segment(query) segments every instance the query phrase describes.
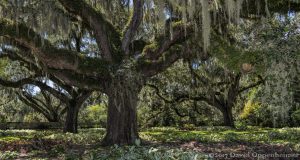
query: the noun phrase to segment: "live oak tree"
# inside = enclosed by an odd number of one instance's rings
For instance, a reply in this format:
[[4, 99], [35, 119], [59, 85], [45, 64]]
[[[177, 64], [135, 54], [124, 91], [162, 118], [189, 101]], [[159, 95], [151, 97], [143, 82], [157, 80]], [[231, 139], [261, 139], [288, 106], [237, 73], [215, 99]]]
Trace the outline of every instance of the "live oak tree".
[[299, 23], [299, 16], [296, 12], [295, 16], [286, 16], [283, 18], [277, 18], [271, 19], [269, 24], [262, 27], [259, 32], [262, 33], [255, 36], [255, 41], [251, 45], [251, 49], [259, 48], [260, 50], [264, 50], [264, 63], [267, 67], [265, 69], [265, 75], [267, 78], [266, 83], [257, 94], [261, 97], [256, 99], [261, 102], [264, 107], [267, 106], [267, 108], [270, 112], [272, 124], [275, 127], [280, 127], [287, 124], [292, 125], [291, 122], [290, 115], [298, 109], [299, 109], [299, 104], [296, 96], [299, 84], [299, 66], [300, 62], [299, 43], [298, 38], [299, 40], [300, 33], [298, 29]]
[[[79, 89], [75, 87], [66, 85], [58, 79], [50, 75], [45, 75], [35, 64], [25, 61], [15, 52], [3, 48], [0, 55], [0, 59], [6, 58], [12, 61], [16, 61], [20, 62], [22, 66], [32, 73], [33, 75], [22, 78], [18, 80], [11, 80], [0, 78], [0, 85], [4, 87], [14, 88], [19, 89], [15, 91], [21, 101], [38, 112], [42, 114], [45, 118], [51, 122], [58, 122], [64, 115], [66, 113], [65, 123], [64, 128], [64, 132], [68, 132], [77, 133], [78, 120], [78, 116], [79, 110], [82, 105], [92, 92], [88, 90], [83, 89]], [[42, 95], [43, 98], [38, 98], [38, 95], [33, 95], [35, 91]], [[55, 99], [58, 104], [55, 104]], [[36, 91], [39, 89], [41, 91]]]
[[[10, 82], [8, 79], [23, 79], [19, 77], [25, 76], [24, 72], [24, 68], [21, 67], [20, 63], [16, 63], [12, 61], [12, 64], [8, 59], [9, 55], [5, 53], [4, 49], [2, 47], [1, 51], [0, 60], [3, 64], [1, 67], [2, 72], [0, 80], [0, 86], [7, 90], [11, 92], [2, 92], [3, 99], [8, 101], [12, 98], [5, 98], [8, 97], [16, 97], [13, 99], [19, 99], [23, 104], [27, 105], [37, 112], [41, 114], [50, 122], [59, 122], [66, 110], [64, 108], [59, 102], [57, 105], [58, 100], [53, 97], [46, 90], [49, 88], [42, 87], [47, 85], [40, 82], [39, 90], [42, 88], [38, 95], [36, 92], [37, 88], [34, 88], [30, 83], [22, 85], [17, 83]], [[10, 58], [15, 61], [16, 55], [10, 52]], [[16, 75], [17, 70], [21, 71]], [[7, 103], [2, 104], [6, 105]]]
[[[78, 116], [79, 110], [82, 105], [92, 92], [92, 91], [84, 89], [80, 89], [76, 87], [67, 85], [59, 79], [50, 74], [45, 73], [42, 69], [38, 67], [36, 63], [31, 61], [27, 61], [21, 57], [22, 52], [29, 52], [25, 49], [19, 50], [12, 49], [4, 45], [1, 49], [0, 59], [8, 65], [11, 64], [6, 61], [17, 62], [18, 65], [13, 66], [14, 70], [20, 69], [20, 73], [19, 78], [12, 78], [15, 76], [14, 73], [9, 73], [9, 74], [13, 80], [9, 80], [6, 78], [0, 78], [0, 85], [6, 87], [15, 88], [19, 89], [16, 91], [19, 99], [27, 105], [43, 115], [51, 122], [56, 121], [64, 117], [64, 113], [66, 113], [65, 120], [64, 128], [64, 132], [68, 132], [77, 133], [78, 121]], [[74, 46], [75, 50], [80, 50], [79, 46], [81, 38], [73, 34], [72, 38], [75, 39]], [[41, 99], [37, 98], [37, 96], [33, 96], [38, 88], [40, 90], [39, 93], [44, 97]], [[55, 108], [55, 104], [53, 101], [54, 96], [59, 103]], [[62, 109], [63, 110], [59, 111], [59, 107], [63, 107]], [[5, 65], [0, 69], [4, 69]], [[31, 90], [27, 89], [31, 87]]]
[[[265, 81], [260, 75], [251, 79], [257, 79], [249, 81], [245, 84], [241, 84], [243, 77], [247, 76], [247, 72], [251, 71], [251, 68], [246, 71], [243, 70], [235, 72], [222, 67], [216, 60], [211, 59], [206, 61], [194, 62], [189, 62], [185, 65], [181, 63], [178, 63], [182, 65], [177, 66], [163, 74], [160, 75], [153, 80], [148, 86], [154, 89], [156, 95], [166, 103], [172, 105], [171, 107], [179, 117], [184, 117], [188, 116], [193, 119], [193, 115], [186, 113], [181, 113], [180, 110], [180, 104], [187, 101], [192, 102], [202, 102], [209, 107], [213, 107], [221, 112], [223, 116], [223, 126], [235, 127], [234, 123], [233, 110], [237, 104], [239, 97], [244, 92], [260, 85]], [[187, 110], [202, 114], [198, 111], [202, 106], [197, 106], [189, 107], [190, 108]], [[178, 67], [185, 68], [180, 70]], [[254, 73], [252, 73], [253, 78]], [[160, 82], [165, 81], [167, 82]]]
[[218, 71], [214, 73], [213, 69], [208, 70], [208, 69], [204, 69], [204, 73], [206, 71], [206, 77], [202, 75], [197, 73], [192, 66], [192, 64], [188, 64], [193, 77], [197, 83], [196, 86], [202, 85], [208, 87], [208, 94], [206, 95], [200, 94], [194, 98], [199, 101], [203, 101], [212, 106], [220, 110], [223, 116], [223, 121], [225, 126], [233, 127], [234, 129], [235, 125], [234, 124], [233, 109], [236, 105], [239, 97], [242, 93], [247, 91], [264, 83], [265, 79], [261, 76], [259, 74], [254, 82], [249, 82], [246, 84], [241, 84], [242, 77], [252, 70], [250, 64], [244, 64], [242, 69], [236, 73], [232, 71], [227, 70], [219, 66], [214, 67]]
[[[0, 21], [0, 36], [3, 37], [2, 43], [29, 52], [20, 52], [22, 59], [32, 63], [36, 63], [39, 68], [70, 86], [75, 86], [81, 89], [92, 90], [98, 90], [106, 94], [109, 98], [107, 132], [102, 144], [132, 144], [139, 138], [137, 126], [136, 107], [138, 94], [148, 78], [164, 70], [177, 60], [188, 55], [183, 52], [193, 42], [201, 42], [192, 46], [204, 55], [208, 55], [211, 39], [211, 33], [216, 30], [219, 35], [226, 35], [226, 24], [237, 21], [238, 17], [249, 18], [255, 18], [275, 12], [286, 12], [299, 9], [298, 4], [293, 1], [276, 0], [271, 2], [250, 0], [244, 2], [231, 0], [223, 1], [212, 1], [206, 0], [185, 2], [172, 0], [168, 1], [152, 0], [114, 0], [110, 1], [98, 0], [57, 0], [53, 1], [23, 0], [12, 1], [8, 0], [0, 2], [2, 17]], [[60, 44], [54, 44], [50, 37], [57, 37], [61, 38], [68, 30], [71, 25], [80, 25], [83, 30], [87, 32], [85, 41], [96, 44], [97, 51], [95, 55], [86, 55], [65, 47]]]

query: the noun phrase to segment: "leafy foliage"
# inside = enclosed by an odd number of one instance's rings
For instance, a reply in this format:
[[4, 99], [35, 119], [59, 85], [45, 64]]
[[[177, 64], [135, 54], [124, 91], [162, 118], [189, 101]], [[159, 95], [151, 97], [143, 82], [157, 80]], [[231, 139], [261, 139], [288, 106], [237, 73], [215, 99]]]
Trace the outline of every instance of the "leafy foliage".
[[291, 116], [294, 123], [300, 126], [300, 110], [296, 110], [298, 111], [293, 112]]
[[90, 159], [102, 159], [100, 160], [111, 159], [128, 160], [135, 159], [145, 159], [154, 160], [158, 159], [169, 160], [178, 159], [182, 160], [197, 159], [205, 156], [200, 153], [199, 153], [192, 151], [186, 151], [181, 149], [162, 147], [138, 147], [134, 146], [122, 147], [115, 146], [111, 148], [110, 147], [110, 152], [106, 153], [100, 153], [104, 151], [98, 150], [92, 150], [89, 154], [85, 156], [85, 158]]
[[99, 124], [99, 123], [104, 127], [106, 123], [106, 118], [107, 118], [105, 113], [107, 112], [107, 105], [106, 107], [103, 103], [96, 105], [88, 106], [81, 111], [80, 114], [79, 121], [81, 122], [90, 123], [94, 123]]

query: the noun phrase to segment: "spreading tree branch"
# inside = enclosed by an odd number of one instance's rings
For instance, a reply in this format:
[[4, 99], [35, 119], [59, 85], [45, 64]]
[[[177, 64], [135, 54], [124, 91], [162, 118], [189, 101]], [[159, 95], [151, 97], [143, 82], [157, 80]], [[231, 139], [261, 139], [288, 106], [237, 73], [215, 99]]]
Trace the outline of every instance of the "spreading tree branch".
[[194, 31], [192, 25], [188, 24], [184, 24], [181, 22], [174, 22], [174, 24], [170, 24], [172, 28], [173, 32], [173, 34], [167, 32], [165, 35], [164, 33], [156, 37], [156, 40], [150, 44], [146, 45], [143, 51], [143, 57], [149, 60], [153, 60], [158, 59], [163, 56], [163, 54], [173, 47], [172, 46], [180, 45], [184, 45], [184, 43], [191, 35]]
[[[25, 60], [24, 55], [26, 58], [26, 54], [28, 56], [26, 53], [22, 53], [23, 57], [20, 56], [16, 53], [20, 53], [10, 50], [6, 49], [2, 49], [3, 54], [0, 54], [0, 59], [3, 58], [8, 58], [13, 61], [17, 61], [25, 63], [24, 67], [25, 67], [30, 71], [34, 72], [37, 75], [42, 75], [48, 78], [55, 83], [61, 88], [68, 92], [68, 93], [72, 93], [75, 92], [73, 87], [64, 83], [64, 82], [59, 79], [53, 75], [52, 74], [48, 74], [44, 75], [44, 72], [33, 62]], [[61, 90], [60, 92], [62, 92]]]
[[122, 48], [126, 55], [127, 54], [128, 56], [130, 49], [129, 50], [130, 43], [131, 43], [138, 28], [142, 21], [143, 15], [143, 10], [144, 0], [133, 0], [133, 14], [131, 18], [128, 26], [125, 30], [125, 33], [122, 40]]
[[47, 72], [48, 72], [56, 77], [65, 84], [69, 86], [75, 86], [79, 88], [90, 90], [99, 90], [103, 91], [108, 85], [108, 84], [110, 81], [111, 80], [106, 77], [100, 77], [90, 76], [86, 76], [72, 72], [73, 71], [66, 70], [48, 69]]
[[24, 103], [29, 106], [36, 111], [42, 114], [46, 117], [47, 120], [52, 121], [53, 119], [50, 114], [49, 111], [40, 105], [30, 96], [26, 93], [25, 93], [22, 91], [21, 93], [17, 93], [18, 96], [20, 100]]
[[101, 12], [97, 11], [83, 0], [59, 0], [60, 2], [68, 12], [76, 15], [79, 16], [84, 23], [91, 31], [95, 33], [95, 37], [104, 59], [108, 61], [113, 61], [112, 52], [115, 52], [111, 49], [115, 48], [112, 45], [119, 49], [121, 46], [120, 34], [117, 32], [115, 28], [110, 22], [106, 20]]
[[50, 93], [52, 94], [59, 99], [63, 101], [67, 101], [68, 99], [68, 97], [62, 93], [58, 91], [44, 83], [34, 79], [34, 78], [29, 77], [31, 78], [26, 78], [16, 81], [11, 81], [5, 80], [0, 78], [0, 85], [4, 86], [5, 87], [17, 88], [21, 88], [25, 85], [33, 85], [38, 87], [42, 90], [46, 90]]
[[171, 23], [172, 19], [166, 21], [166, 23], [170, 23], [173, 31], [173, 34], [170, 33], [159, 35], [154, 42], [145, 46], [142, 55], [138, 58], [139, 68], [146, 77], [150, 77], [158, 73], [163, 71], [179, 59], [185, 56], [182, 51], [187, 47], [186, 41], [190, 38], [192, 33], [194, 32], [193, 28], [191, 24], [184, 24], [181, 22], [175, 22]]
[[159, 73], [165, 70], [179, 59], [183, 57], [182, 52], [182, 46], [177, 45], [179, 46], [174, 46], [167, 51], [163, 53], [162, 57], [156, 60], [143, 59], [139, 59], [138, 64], [138, 70], [140, 70], [143, 75], [147, 77], [150, 77]]
[[[10, 43], [18, 47], [20, 46], [27, 49], [31, 50], [34, 55], [31, 57], [36, 57], [43, 66], [45, 71], [49, 68], [65, 70], [70, 70], [76, 73], [88, 76], [90, 75], [95, 76], [109, 76], [108, 70], [109, 64], [107, 61], [95, 58], [80, 56], [79, 52], [71, 51], [66, 49], [62, 49], [54, 47], [49, 41], [43, 38], [38, 34], [34, 32], [34, 30], [29, 28], [24, 24], [21, 23], [17, 24], [5, 19], [0, 19], [0, 35], [14, 42]], [[97, 65], [97, 67], [94, 66]]]
[[170, 99], [172, 100], [166, 98], [160, 94], [160, 91], [158, 87], [152, 84], [148, 84], [146, 85], [155, 90], [155, 94], [160, 98], [167, 103], [180, 103], [186, 101], [203, 101], [208, 103], [209, 105], [211, 102], [208, 98], [203, 95], [199, 95], [194, 97], [195, 96], [191, 96], [187, 94], [182, 94], [177, 96], [173, 99]]

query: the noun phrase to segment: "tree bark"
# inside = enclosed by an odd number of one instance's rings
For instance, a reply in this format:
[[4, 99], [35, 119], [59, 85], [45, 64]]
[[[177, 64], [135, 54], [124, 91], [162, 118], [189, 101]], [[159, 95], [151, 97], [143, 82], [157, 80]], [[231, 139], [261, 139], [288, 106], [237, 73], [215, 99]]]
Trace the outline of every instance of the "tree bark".
[[107, 94], [109, 99], [108, 107], [107, 124], [107, 128], [105, 137], [102, 142], [103, 146], [117, 144], [122, 145], [126, 144], [127, 145], [134, 144], [139, 137], [138, 133], [137, 116], [137, 109], [138, 95], [141, 88], [138, 84], [131, 80], [128, 80], [119, 80], [115, 84], [114, 81], [112, 85], [109, 89]]
[[78, 126], [77, 128], [78, 122], [78, 117], [79, 109], [81, 105], [82, 104], [77, 104], [79, 103], [75, 100], [70, 100], [69, 105], [67, 109], [67, 113], [65, 123], [63, 132], [64, 130], [65, 134], [67, 132], [74, 133], [78, 133]]
[[224, 126], [228, 126], [234, 128], [235, 128], [233, 116], [232, 111], [232, 107], [229, 107], [227, 106], [223, 108], [222, 111], [224, 123]]
[[74, 133], [78, 133], [78, 116], [80, 108], [85, 101], [90, 95], [93, 92], [89, 91], [83, 91], [75, 95], [72, 96], [76, 98], [74, 98], [70, 99], [67, 108], [67, 112], [64, 129], [63, 131], [66, 132]]
[[239, 92], [240, 82], [241, 74], [239, 73], [235, 75], [234, 74], [233, 80], [231, 80], [234, 82], [229, 85], [229, 90], [227, 94], [227, 99], [223, 98], [224, 100], [222, 104], [222, 111], [224, 118], [224, 125], [227, 126], [234, 128], [235, 128], [233, 116], [232, 111], [232, 109], [235, 105], [236, 104]]

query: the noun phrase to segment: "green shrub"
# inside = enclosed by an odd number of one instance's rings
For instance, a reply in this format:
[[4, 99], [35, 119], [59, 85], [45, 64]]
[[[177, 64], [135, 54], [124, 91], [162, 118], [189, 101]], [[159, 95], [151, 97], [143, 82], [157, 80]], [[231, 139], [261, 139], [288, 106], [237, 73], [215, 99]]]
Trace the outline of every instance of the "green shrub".
[[6, 120], [5, 116], [0, 114], [0, 123], [2, 123], [6, 122]]
[[141, 147], [131, 146], [123, 147], [115, 146], [110, 148], [110, 152], [104, 152], [100, 150], [96, 150], [92, 151], [86, 155], [85, 155], [84, 159], [93, 159], [98, 160], [111, 159], [128, 160], [137, 159], [158, 160], [183, 160], [198, 159], [205, 158], [205, 156], [198, 153], [194, 151], [187, 151], [180, 149], [169, 148], [163, 147]]
[[253, 102], [252, 100], [249, 100], [245, 105], [243, 110], [239, 117], [240, 123], [245, 123], [242, 125], [249, 125], [267, 127], [273, 127], [273, 121], [271, 113], [267, 106], [257, 102]]
[[27, 114], [26, 114], [23, 121], [26, 122], [47, 122], [47, 120], [40, 114], [36, 112], [31, 112]]
[[235, 124], [236, 129], [241, 130], [246, 130], [248, 127], [246, 122], [245, 124], [245, 121], [238, 120], [240, 121], [236, 121]]
[[99, 105], [94, 105], [86, 107], [83, 111], [82, 110], [79, 117], [79, 121], [83, 122], [84, 123], [100, 123], [101, 127], [105, 127], [106, 123], [107, 115], [106, 116], [107, 111], [107, 107], [103, 104], [97, 104]]
[[16, 159], [18, 157], [18, 153], [13, 151], [14, 152], [10, 151], [6, 151], [2, 153], [0, 151], [0, 159], [3, 160], [7, 160]]

